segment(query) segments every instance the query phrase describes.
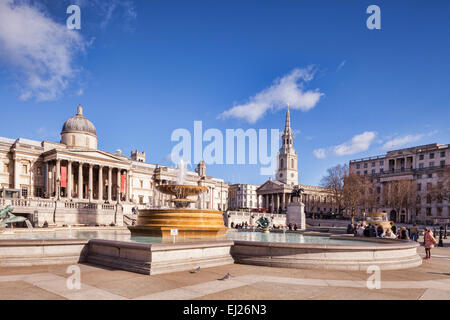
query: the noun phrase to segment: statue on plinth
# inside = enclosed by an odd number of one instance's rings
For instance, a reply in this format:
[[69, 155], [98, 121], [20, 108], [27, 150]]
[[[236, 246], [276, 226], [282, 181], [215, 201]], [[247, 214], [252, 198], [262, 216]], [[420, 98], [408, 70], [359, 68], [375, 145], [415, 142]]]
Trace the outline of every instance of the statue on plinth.
[[304, 189], [295, 186], [291, 194], [291, 202], [288, 204], [286, 218], [286, 223], [288, 224], [297, 225], [297, 230], [306, 230], [306, 219], [304, 211], [304, 205], [301, 201], [301, 195]]

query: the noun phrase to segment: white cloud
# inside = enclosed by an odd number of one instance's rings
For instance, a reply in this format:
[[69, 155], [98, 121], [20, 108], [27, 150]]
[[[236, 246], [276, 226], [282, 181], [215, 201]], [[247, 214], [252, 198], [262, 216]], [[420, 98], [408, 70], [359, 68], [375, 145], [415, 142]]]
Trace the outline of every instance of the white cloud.
[[331, 154], [337, 156], [351, 155], [357, 153], [368, 150], [371, 144], [373, 143], [377, 133], [373, 131], [367, 131], [363, 133], [354, 136], [351, 140], [336, 146], [332, 146], [327, 148], [320, 148], [313, 151], [315, 157], [319, 159], [323, 159]]
[[385, 149], [394, 149], [407, 144], [413, 142], [420, 140], [423, 136], [422, 134], [417, 134], [419, 135], [407, 135], [402, 137], [398, 137], [388, 141], [383, 144], [382, 148]]
[[315, 107], [323, 94], [318, 89], [314, 90], [307, 90], [304, 88], [305, 84], [313, 79], [315, 73], [313, 67], [309, 67], [302, 69], [297, 68], [293, 70], [288, 74], [281, 78], [277, 78], [271, 86], [250, 97], [248, 103], [237, 105], [219, 115], [219, 118], [234, 118], [243, 119], [250, 123], [254, 123], [258, 120], [269, 110], [276, 110], [285, 108], [288, 103], [292, 109], [307, 111]]
[[346, 60], [343, 60], [339, 65], [337, 68], [338, 71], [343, 68], [346, 63]]
[[323, 148], [318, 148], [320, 149], [315, 149], [313, 152], [315, 157], [319, 159], [323, 159], [326, 158], [326, 150]]
[[85, 50], [85, 44], [83, 39], [77, 31], [70, 30], [63, 24], [56, 23], [36, 7], [32, 6], [28, 2], [11, 0], [0, 0], [0, 62], [11, 68], [17, 76], [20, 88], [20, 98], [26, 100], [33, 97], [37, 100], [55, 100], [67, 86], [69, 79], [73, 78], [78, 71], [73, 65], [74, 56]]
[[367, 131], [361, 134], [356, 135], [349, 141], [334, 147], [333, 149], [333, 153], [338, 156], [355, 154], [360, 152], [365, 151], [369, 148], [376, 136], [376, 132], [371, 131]]

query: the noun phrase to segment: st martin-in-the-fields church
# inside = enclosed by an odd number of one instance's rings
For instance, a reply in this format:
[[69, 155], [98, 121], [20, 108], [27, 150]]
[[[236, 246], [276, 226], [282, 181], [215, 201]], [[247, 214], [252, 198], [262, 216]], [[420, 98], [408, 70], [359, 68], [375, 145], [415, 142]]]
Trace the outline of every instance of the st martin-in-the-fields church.
[[316, 186], [303, 185], [298, 183], [299, 178], [298, 165], [298, 155], [293, 146], [293, 133], [291, 127], [289, 104], [286, 113], [285, 127], [282, 136], [282, 145], [279, 151], [278, 158], [278, 163], [276, 175], [276, 180], [270, 179], [260, 186], [257, 190], [258, 197], [260, 200], [259, 206], [272, 213], [286, 213], [288, 204], [291, 202], [290, 195], [295, 187], [303, 189], [302, 197], [301, 201], [305, 203], [305, 210], [311, 212], [328, 212], [333, 211], [331, 194], [327, 189]]

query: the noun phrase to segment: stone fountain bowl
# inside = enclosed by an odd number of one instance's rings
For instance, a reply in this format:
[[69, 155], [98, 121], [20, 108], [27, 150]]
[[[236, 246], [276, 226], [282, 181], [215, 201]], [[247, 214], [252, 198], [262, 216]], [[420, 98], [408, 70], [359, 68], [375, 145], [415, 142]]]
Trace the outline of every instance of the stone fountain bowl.
[[176, 197], [178, 199], [187, 199], [188, 196], [195, 196], [203, 192], [207, 191], [207, 187], [202, 186], [190, 185], [169, 184], [167, 185], [163, 185], [157, 186], [158, 190], [166, 194], [172, 195]]

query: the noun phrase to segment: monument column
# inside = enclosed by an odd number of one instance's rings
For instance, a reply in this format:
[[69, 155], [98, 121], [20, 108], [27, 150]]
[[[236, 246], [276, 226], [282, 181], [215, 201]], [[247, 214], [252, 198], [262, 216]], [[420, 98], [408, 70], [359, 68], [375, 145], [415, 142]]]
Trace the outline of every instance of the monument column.
[[99, 201], [103, 201], [103, 166], [100, 165], [99, 167], [98, 178], [98, 199]]
[[108, 202], [111, 202], [112, 200], [112, 167], [108, 167], [108, 199], [107, 197]]
[[79, 162], [78, 171], [78, 199], [81, 200], [83, 199], [83, 163]]
[[72, 161], [68, 161], [67, 168], [67, 197], [68, 199], [72, 199]]
[[88, 192], [89, 202], [92, 202], [93, 198], [93, 165], [91, 164], [89, 164], [89, 168], [88, 185]]

